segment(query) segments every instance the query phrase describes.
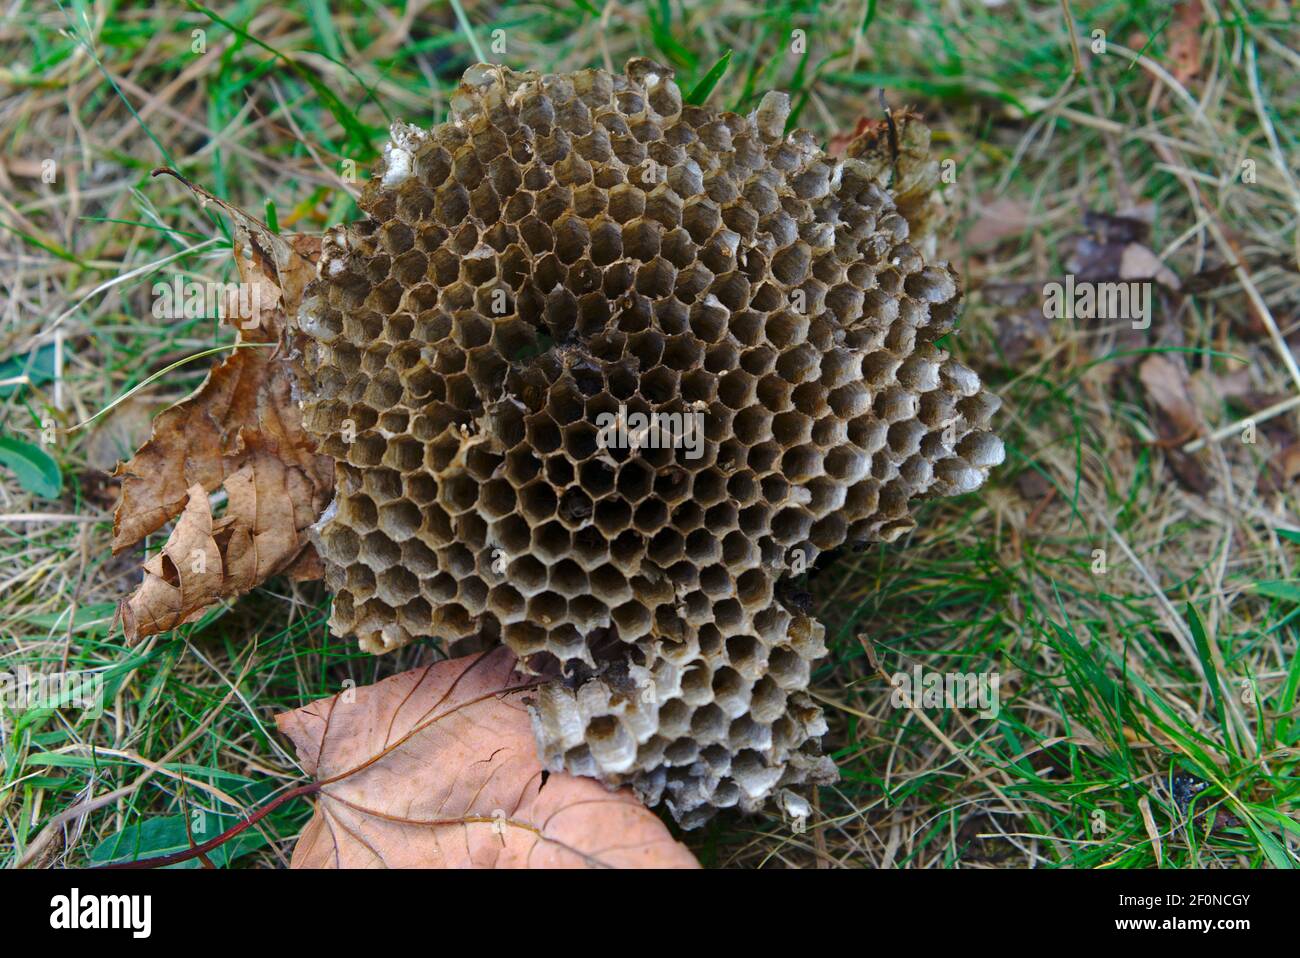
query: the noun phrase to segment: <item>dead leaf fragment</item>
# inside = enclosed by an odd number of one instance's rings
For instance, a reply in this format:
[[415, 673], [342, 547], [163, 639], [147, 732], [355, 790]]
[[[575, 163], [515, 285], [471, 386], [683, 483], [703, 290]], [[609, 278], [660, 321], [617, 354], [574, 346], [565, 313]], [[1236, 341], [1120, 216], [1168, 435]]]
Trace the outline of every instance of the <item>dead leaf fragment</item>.
[[1270, 459], [1267, 466], [1257, 482], [1257, 488], [1263, 493], [1268, 495], [1288, 492], [1300, 479], [1300, 441], [1293, 441], [1279, 449]]
[[303, 555], [315, 556], [314, 550], [306, 548], [307, 529], [315, 520], [314, 512], [323, 507], [313, 480], [295, 466], [285, 464], [256, 433], [245, 432], [242, 443], [248, 454], [243, 466], [225, 480], [226, 504], [223, 516], [214, 519], [207, 491], [198, 483], [190, 488], [185, 508], [162, 550], [144, 563], [144, 580], [134, 593], [118, 605], [128, 643], [197, 620], [209, 605], [245, 593], [270, 577], [285, 572], [303, 579], [303, 570], [312, 570]]
[[1163, 354], [1155, 354], [1144, 360], [1139, 368], [1139, 378], [1145, 390], [1162, 447], [1166, 447], [1169, 465], [1181, 482], [1191, 490], [1204, 494], [1213, 486], [1205, 468], [1197, 457], [1183, 453], [1178, 447], [1204, 432], [1202, 418], [1192, 399], [1190, 378], [1182, 361]]
[[[218, 551], [217, 578], [210, 572], [188, 574], [189, 562], [178, 562], [175, 574], [158, 555], [146, 565], [143, 584], [120, 608], [129, 641], [191, 621], [208, 605], [253, 588], [269, 576], [287, 571], [296, 578], [316, 577], [322, 571], [306, 533], [327, 505], [333, 488], [333, 460], [317, 452], [314, 441], [303, 428], [300, 409], [294, 397], [295, 373], [284, 342], [287, 311], [295, 310], [319, 255], [319, 236], [278, 237], [245, 216], [231, 212], [236, 221], [234, 250], [241, 280], [256, 290], [254, 314], [234, 317], [240, 347], [220, 362], [192, 395], [157, 415], [149, 440], [113, 474], [121, 480], [121, 492], [114, 518], [113, 552], [120, 553], [186, 510], [161, 555], [168, 556], [204, 533], [197, 503], [201, 500]], [[223, 517], [212, 522], [206, 496], [224, 486], [228, 499]]]
[[1148, 204], [1122, 214], [1113, 214], [1086, 210], [1084, 217], [1086, 232], [1065, 238], [1062, 242], [1066, 270], [1078, 279], [1093, 282], [1119, 281], [1132, 282], [1153, 280], [1170, 291], [1177, 291], [1182, 286], [1179, 278], [1146, 246], [1155, 213], [1154, 206]]
[[627, 790], [610, 791], [595, 780], [542, 771], [525, 698], [531, 680], [516, 672], [514, 656], [502, 646], [485, 654], [440, 662], [276, 716], [277, 725], [292, 741], [305, 769], [321, 784], [316, 812], [300, 837], [291, 861], [294, 868], [504, 868], [605, 867], [698, 868], [691, 852], [672, 838], [664, 824]]
[[214, 535], [216, 530], [206, 493], [201, 486], [195, 484], [183, 513], [162, 551], [150, 558], [144, 565], [144, 582], [134, 595], [119, 606], [128, 640], [133, 641], [140, 633], [149, 634], [175, 627], [194, 617], [212, 600], [208, 597], [220, 593], [222, 578], [222, 554]]
[[1178, 83], [1184, 86], [1200, 72], [1201, 51], [1200, 32], [1203, 25], [1204, 13], [1201, 0], [1182, 0], [1177, 6], [1174, 21], [1169, 29], [1169, 45], [1168, 58], [1171, 65], [1171, 73]]
[[1033, 213], [1028, 201], [1007, 197], [1000, 197], [977, 207], [976, 215], [963, 234], [963, 240], [968, 249], [974, 251], [992, 249], [1005, 240], [1014, 237], [1022, 237], [1030, 228], [1033, 222]]
[[1163, 435], [1166, 431], [1174, 441], [1182, 443], [1194, 438], [1200, 431], [1200, 417], [1192, 401], [1190, 379], [1183, 364], [1163, 354], [1148, 356], [1139, 367], [1139, 377], [1153, 406], [1154, 410], [1170, 429], [1161, 431]]

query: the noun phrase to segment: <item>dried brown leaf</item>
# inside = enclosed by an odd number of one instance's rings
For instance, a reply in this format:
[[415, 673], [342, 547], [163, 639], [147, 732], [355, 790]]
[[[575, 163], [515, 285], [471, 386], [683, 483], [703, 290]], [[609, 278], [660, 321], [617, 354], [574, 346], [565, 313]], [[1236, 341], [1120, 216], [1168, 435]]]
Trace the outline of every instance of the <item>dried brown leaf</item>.
[[315, 556], [314, 550], [307, 548], [307, 530], [323, 507], [321, 491], [301, 469], [285, 463], [256, 432], [246, 431], [243, 436], [244, 465], [225, 479], [226, 507], [220, 519], [213, 516], [207, 491], [199, 483], [192, 486], [183, 512], [162, 550], [144, 564], [144, 578], [137, 591], [118, 605], [128, 642], [196, 620], [209, 605], [242, 594], [274, 575], [286, 572], [300, 579], [312, 568], [305, 556]]
[[1296, 441], [1292, 435], [1290, 442], [1280, 448], [1269, 460], [1266, 468], [1261, 474], [1257, 482], [1257, 487], [1261, 493], [1268, 495], [1288, 493], [1300, 480], [1300, 441]]
[[1181, 280], [1146, 246], [1155, 212], [1153, 206], [1147, 205], [1120, 215], [1091, 211], [1085, 211], [1084, 221], [1087, 232], [1065, 238], [1062, 242], [1066, 270], [1081, 280], [1101, 282], [1110, 281], [1134, 282], [1153, 280], [1173, 292], [1181, 288]]
[[978, 214], [970, 224], [962, 237], [968, 250], [976, 251], [994, 248], [1006, 239], [1023, 236], [1031, 227], [1033, 220], [1033, 212], [1029, 201], [1008, 197], [1000, 197], [978, 207]]
[[1174, 21], [1169, 29], [1169, 49], [1168, 56], [1171, 67], [1171, 73], [1178, 83], [1184, 86], [1200, 72], [1201, 51], [1200, 32], [1203, 25], [1204, 12], [1201, 0], [1182, 0], [1177, 6]]
[[333, 482], [333, 460], [317, 453], [313, 439], [303, 430], [300, 410], [293, 394], [294, 372], [283, 344], [286, 311], [296, 309], [320, 251], [318, 236], [277, 237], [252, 220], [236, 218], [235, 256], [242, 281], [257, 287], [257, 315], [235, 317], [239, 344], [266, 344], [237, 349], [219, 363], [193, 394], [155, 417], [151, 438], [113, 474], [122, 480], [119, 504], [114, 516], [113, 552], [121, 552], [186, 510], [163, 553], [190, 541], [200, 528], [196, 502], [224, 485], [228, 500], [223, 520], [212, 525], [220, 543], [219, 579], [185, 577], [190, 562], [181, 563], [179, 580], [151, 559], [139, 590], [121, 605], [129, 641], [191, 620], [205, 605], [241, 593], [283, 570], [301, 579], [321, 571], [305, 532], [327, 505]]
[[852, 142], [870, 129], [877, 123], [881, 123], [885, 121], [874, 121], [866, 117], [859, 117], [855, 124], [854, 129], [850, 132], [839, 132], [832, 135], [828, 141], [826, 151], [829, 156], [836, 157], [844, 155]]
[[187, 621], [211, 601], [206, 597], [219, 593], [223, 577], [221, 550], [214, 536], [219, 527], [212, 518], [207, 493], [197, 483], [193, 488], [187, 504], [164, 548], [144, 564], [144, 582], [134, 595], [119, 606], [128, 640], [133, 641], [142, 632], [146, 635], [172, 628]]
[[1213, 484], [1205, 468], [1197, 457], [1183, 453], [1179, 447], [1203, 432], [1202, 418], [1192, 398], [1190, 378], [1182, 361], [1165, 354], [1155, 354], [1144, 360], [1139, 367], [1139, 378], [1144, 388], [1161, 442], [1166, 448], [1170, 467], [1181, 482], [1192, 491], [1207, 493]]
[[[151, 436], [129, 462], [119, 465], [114, 475], [122, 479], [121, 497], [114, 518], [113, 552], [120, 552], [162, 526], [181, 511], [192, 485], [199, 484], [211, 492], [243, 465], [245, 456], [239, 447], [241, 433], [249, 428], [262, 433], [281, 456], [319, 479], [327, 489], [332, 484], [332, 466], [327, 457], [316, 455], [314, 443], [301, 427], [301, 413], [292, 397], [293, 371], [286, 357], [268, 347], [237, 349], [214, 368], [195, 393], [156, 416]], [[266, 291], [261, 301], [264, 307], [257, 323], [239, 327], [239, 342], [270, 342], [279, 337], [286, 303], [281, 303], [280, 281], [300, 297], [304, 274], [314, 268], [306, 256], [319, 251], [318, 237], [294, 237], [294, 247], [305, 251], [293, 253], [285, 268], [286, 280], [256, 276], [253, 268], [268, 264], [267, 254], [241, 255], [255, 245], [236, 243], [236, 255], [244, 281], [261, 283]], [[287, 302], [287, 308], [296, 308], [296, 302]]]
[[321, 783], [316, 811], [295, 847], [291, 865], [298, 868], [392, 867], [459, 868], [628, 867], [695, 868], [696, 860], [628, 790], [610, 791], [594, 780], [561, 773], [543, 774], [525, 701], [529, 680], [515, 671], [511, 652], [499, 647], [487, 653], [438, 663], [278, 715], [277, 724], [292, 740], [305, 769]]
[[1163, 354], [1155, 354], [1144, 360], [1139, 367], [1139, 376], [1159, 421], [1165, 427], [1160, 430], [1163, 436], [1185, 442], [1194, 437], [1200, 430], [1200, 417], [1191, 397], [1191, 383], [1184, 364]]

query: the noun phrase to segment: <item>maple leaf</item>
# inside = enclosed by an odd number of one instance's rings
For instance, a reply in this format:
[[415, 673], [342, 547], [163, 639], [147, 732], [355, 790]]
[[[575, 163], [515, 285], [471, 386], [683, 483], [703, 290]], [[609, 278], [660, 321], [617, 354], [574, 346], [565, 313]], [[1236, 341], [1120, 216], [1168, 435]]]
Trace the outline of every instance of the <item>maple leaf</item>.
[[305, 768], [319, 783], [318, 804], [293, 853], [293, 868], [400, 867], [451, 868], [637, 867], [696, 868], [699, 863], [627, 789], [611, 791], [597, 781], [561, 773], [548, 774], [542, 769], [525, 700], [534, 680], [515, 672], [515, 658], [506, 648], [498, 649], [399, 674], [372, 686], [350, 690], [276, 717], [277, 725], [292, 741]]
[[[286, 315], [296, 310], [321, 248], [319, 236], [278, 236], [252, 218], [187, 182], [187, 186], [203, 199], [223, 206], [236, 222], [234, 250], [241, 281], [252, 290], [253, 316], [227, 310], [238, 331], [238, 348], [220, 362], [192, 395], [160, 413], [154, 420], [151, 438], [113, 474], [122, 479], [120, 500], [114, 516], [113, 551], [117, 554], [180, 515], [163, 550], [145, 563], [143, 583], [119, 608], [128, 642], [195, 620], [212, 603], [246, 592], [270, 576], [285, 572], [299, 579], [320, 577], [322, 568], [306, 534], [333, 494], [333, 460], [319, 453], [302, 425], [300, 409], [293, 396], [294, 371], [282, 338], [288, 335]], [[207, 496], [223, 486], [227, 497], [223, 516], [214, 518]]]

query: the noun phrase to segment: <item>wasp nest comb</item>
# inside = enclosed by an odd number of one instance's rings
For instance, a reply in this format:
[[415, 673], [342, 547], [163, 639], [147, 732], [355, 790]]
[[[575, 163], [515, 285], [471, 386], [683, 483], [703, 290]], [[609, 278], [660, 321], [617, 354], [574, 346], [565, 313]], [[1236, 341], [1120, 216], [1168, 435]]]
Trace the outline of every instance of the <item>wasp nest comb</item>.
[[822, 625], [782, 601], [777, 585], [845, 542], [890, 541], [912, 528], [911, 499], [973, 491], [1003, 454], [987, 423], [998, 402], [934, 341], [953, 327], [960, 291], [950, 269], [924, 261], [878, 172], [861, 159], [830, 159], [806, 132], [785, 133], [789, 100], [773, 92], [747, 117], [685, 104], [668, 68], [634, 59], [623, 77], [597, 71], [547, 76], [474, 66], [453, 99], [451, 121], [426, 132], [400, 123], [359, 203], [368, 218], [330, 233], [302, 309], [305, 421], [337, 463], [337, 498], [316, 529], [335, 598], [331, 626], [378, 653], [420, 637], [500, 639], [532, 670], [556, 677], [539, 691], [533, 720], [547, 766], [634, 786], [649, 803], [665, 800], [688, 828], [724, 806], [752, 810], [785, 785], [833, 780], [836, 770], [818, 746], [827, 725], [807, 691], [812, 663], [825, 653]]

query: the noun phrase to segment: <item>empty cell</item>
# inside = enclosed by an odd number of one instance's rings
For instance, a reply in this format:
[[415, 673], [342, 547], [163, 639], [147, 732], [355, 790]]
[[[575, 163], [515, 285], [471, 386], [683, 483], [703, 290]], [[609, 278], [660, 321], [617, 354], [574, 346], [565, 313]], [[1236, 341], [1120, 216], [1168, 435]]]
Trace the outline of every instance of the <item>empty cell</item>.
[[558, 521], [549, 521], [535, 528], [532, 535], [532, 550], [544, 562], [553, 562], [569, 554], [571, 544], [570, 531]]
[[506, 575], [506, 581], [515, 587], [525, 595], [533, 595], [545, 587], [548, 577], [547, 567], [534, 556], [525, 555], [517, 558], [507, 566]]
[[565, 452], [573, 462], [582, 462], [595, 454], [599, 447], [599, 430], [592, 424], [584, 421], [574, 423], [564, 428], [563, 433], [563, 447]]
[[654, 482], [654, 495], [671, 507], [691, 494], [692, 481], [690, 473], [682, 467], [675, 466], [659, 470]]
[[416, 539], [409, 539], [401, 545], [401, 564], [422, 579], [437, 573], [438, 567], [436, 555], [428, 546]]
[[646, 194], [630, 184], [622, 184], [609, 191], [608, 198], [608, 211], [611, 218], [616, 222], [622, 224], [627, 224], [640, 217], [645, 212]]
[[708, 596], [715, 599], [726, 597], [732, 595], [734, 590], [734, 581], [725, 566], [715, 564], [702, 568], [700, 574], [700, 588]]
[[376, 592], [379, 597], [392, 606], [400, 606], [417, 595], [419, 591], [419, 582], [415, 575], [400, 566], [395, 566], [378, 573]]
[[692, 737], [701, 744], [710, 744], [722, 741], [726, 736], [729, 723], [728, 716], [719, 705], [713, 702], [709, 702], [697, 709], [692, 717], [690, 729]]
[[606, 605], [617, 605], [627, 600], [631, 595], [631, 590], [625, 574], [613, 565], [605, 564], [593, 570], [589, 576], [592, 593]]
[[558, 502], [556, 492], [550, 484], [544, 481], [536, 480], [523, 487], [518, 493], [520, 513], [531, 522], [541, 522], [555, 515]]
[[607, 606], [594, 596], [585, 594], [570, 596], [569, 605], [569, 616], [573, 621], [576, 627], [585, 634], [594, 629], [608, 626], [611, 620]]
[[553, 625], [562, 621], [567, 616], [567, 601], [557, 593], [547, 590], [534, 595], [527, 601], [526, 614], [529, 621], [537, 623], [548, 629]]
[[802, 412], [797, 410], [777, 414], [772, 421], [772, 436], [775, 441], [786, 447], [802, 444], [809, 441], [811, 437], [812, 422], [810, 418]]
[[487, 602], [487, 609], [504, 622], [513, 621], [523, 614], [525, 609], [525, 601], [519, 592], [507, 583], [502, 583], [492, 587], [489, 592]]
[[714, 672], [712, 684], [715, 704], [729, 717], [736, 718], [744, 714], [748, 707], [750, 695], [750, 683], [733, 668], [725, 666]]
[[809, 446], [798, 446], [787, 451], [781, 457], [781, 469], [787, 479], [793, 483], [800, 483], [805, 482], [821, 474], [822, 462], [822, 457], [815, 447]]
[[758, 560], [758, 546], [745, 534], [738, 530], [728, 534], [723, 538], [722, 547], [722, 561], [730, 568], [734, 570], [742, 570], [750, 567]]
[[547, 630], [531, 621], [525, 620], [505, 624], [502, 629], [502, 637], [506, 644], [514, 651], [516, 655], [522, 658], [545, 650], [547, 643]]
[[547, 481], [557, 489], [561, 489], [572, 482], [576, 473], [573, 463], [568, 457], [561, 453], [557, 453], [546, 458], [544, 470]]
[[523, 486], [538, 475], [542, 467], [541, 458], [531, 449], [521, 443], [512, 449], [506, 454], [505, 462], [507, 479], [516, 487]]
[[415, 535], [421, 523], [421, 515], [419, 510], [413, 503], [398, 501], [384, 504], [379, 511], [379, 528], [392, 539], [400, 542]]
[[634, 600], [622, 604], [612, 609], [611, 616], [613, 622], [618, 629], [620, 637], [625, 641], [629, 641], [647, 633], [651, 624], [651, 613], [640, 603]]
[[347, 589], [355, 599], [367, 599], [374, 593], [376, 581], [375, 573], [368, 567], [364, 565], [352, 565], [347, 569], [346, 578]]
[[725, 405], [734, 410], [743, 409], [755, 400], [756, 390], [756, 381], [752, 375], [740, 369], [735, 369], [722, 376], [719, 381], [718, 397]]
[[612, 561], [623, 569], [631, 571], [639, 568], [641, 564], [641, 557], [644, 553], [645, 535], [633, 529], [628, 529], [618, 535], [610, 544], [610, 556]]
[[347, 458], [350, 463], [360, 468], [365, 468], [378, 465], [385, 454], [387, 445], [382, 436], [372, 433], [357, 436], [354, 441], [347, 446]]
[[632, 459], [622, 464], [619, 469], [616, 487], [619, 494], [629, 502], [638, 502], [650, 494], [653, 487], [654, 477], [652, 470], [643, 462], [638, 459]]
[[473, 508], [477, 502], [480, 489], [478, 482], [471, 476], [464, 472], [449, 476], [444, 476], [440, 484], [440, 493], [439, 500], [451, 515], [457, 515]]
[[338, 513], [340, 520], [356, 531], [364, 533], [376, 528], [378, 521], [378, 511], [371, 498], [363, 494], [356, 494], [341, 500]]
[[695, 474], [692, 486], [692, 497], [701, 507], [707, 507], [723, 500], [726, 495], [727, 480], [721, 470], [715, 467], [711, 467]]
[[531, 531], [528, 521], [518, 514], [511, 514], [492, 524], [490, 536], [509, 554], [519, 554], [527, 551], [530, 545]]
[[656, 497], [644, 500], [636, 509], [633, 516], [633, 527], [647, 536], [651, 536], [665, 525], [668, 519], [668, 507], [664, 502]]
[[558, 562], [550, 569], [549, 578], [549, 587], [559, 594], [571, 599], [585, 592], [590, 587], [587, 575], [577, 563], [571, 559], [565, 559]]
[[632, 506], [627, 502], [620, 499], [612, 498], [599, 501], [595, 504], [593, 520], [597, 529], [607, 536], [613, 536], [625, 529], [631, 524], [633, 512]]

